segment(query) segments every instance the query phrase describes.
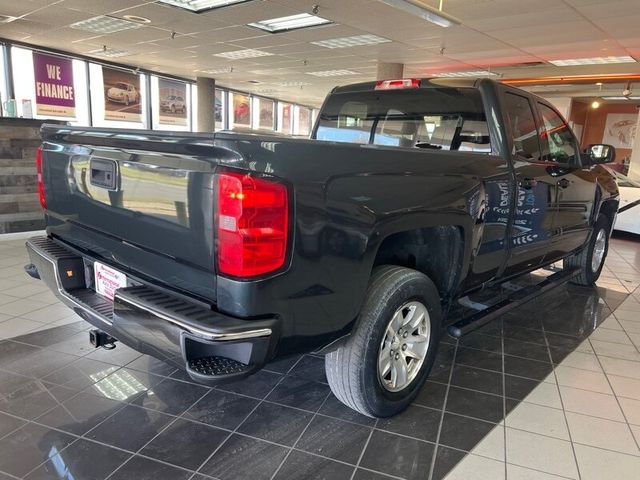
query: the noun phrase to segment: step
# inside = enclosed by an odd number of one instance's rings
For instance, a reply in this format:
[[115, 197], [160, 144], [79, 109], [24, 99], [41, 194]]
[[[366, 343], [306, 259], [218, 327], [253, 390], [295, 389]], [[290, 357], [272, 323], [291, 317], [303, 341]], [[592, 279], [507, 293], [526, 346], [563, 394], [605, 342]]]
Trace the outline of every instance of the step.
[[0, 166], [0, 176], [21, 175], [33, 175], [33, 176], [37, 175], [35, 164], [30, 166]]
[[35, 159], [25, 158], [18, 159], [0, 158], [0, 168], [5, 167], [27, 167], [35, 165]]
[[4, 188], [0, 193], [0, 204], [7, 203], [39, 203], [38, 193], [34, 191], [35, 192], [21, 193], [4, 193]]

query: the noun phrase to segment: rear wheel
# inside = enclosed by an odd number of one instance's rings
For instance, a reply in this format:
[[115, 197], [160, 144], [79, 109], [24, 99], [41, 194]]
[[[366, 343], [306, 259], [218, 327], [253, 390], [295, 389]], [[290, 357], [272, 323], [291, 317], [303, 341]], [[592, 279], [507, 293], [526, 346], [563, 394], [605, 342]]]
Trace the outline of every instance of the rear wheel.
[[594, 285], [601, 273], [608, 250], [609, 242], [610, 223], [606, 216], [600, 215], [595, 223], [593, 232], [587, 246], [581, 251], [569, 257], [565, 258], [563, 264], [564, 268], [578, 268], [581, 272], [570, 282], [578, 285], [589, 286]]
[[441, 322], [440, 301], [438, 292], [432, 281], [422, 273], [404, 267], [382, 266], [375, 270], [370, 281], [363, 307], [359, 316], [357, 326], [345, 344], [325, 356], [325, 366], [329, 383], [335, 396], [346, 405], [365, 415], [373, 417], [386, 417], [394, 415], [405, 409], [415, 397], [424, 383], [433, 364], [438, 343]]

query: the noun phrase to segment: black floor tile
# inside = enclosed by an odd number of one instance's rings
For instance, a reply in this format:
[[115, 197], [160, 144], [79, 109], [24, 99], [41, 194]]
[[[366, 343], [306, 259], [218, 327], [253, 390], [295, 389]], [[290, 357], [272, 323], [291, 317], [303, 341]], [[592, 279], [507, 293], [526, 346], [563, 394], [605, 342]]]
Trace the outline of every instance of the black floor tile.
[[236, 393], [262, 399], [268, 394], [283, 377], [279, 374], [274, 373], [261, 370], [247, 378], [237, 381], [221, 385], [215, 388], [221, 390]]
[[389, 418], [379, 420], [377, 428], [427, 441], [436, 442], [438, 430], [442, 414], [441, 410], [434, 410], [429, 408], [414, 406], [410, 406], [404, 412]]
[[350, 479], [355, 467], [298, 451], [293, 450], [290, 454], [274, 478], [276, 480], [333, 480]]
[[542, 380], [548, 376], [552, 372], [553, 368], [551, 364], [546, 362], [540, 362], [523, 358], [505, 355], [505, 373], [513, 375], [520, 376], [536, 380]]
[[[79, 328], [77, 323], [73, 323], [31, 333], [29, 333], [16, 337], [15, 340], [21, 342], [40, 347], [44, 347], [67, 340], [75, 334], [79, 332]], [[88, 342], [88, 333], [87, 335], [87, 344]], [[70, 309], [69, 313], [73, 313]]]
[[538, 386], [540, 382], [535, 380], [519, 377], [509, 375], [505, 375], [505, 396], [511, 398], [521, 400], [525, 398], [528, 394], [532, 392], [534, 388]]
[[187, 480], [191, 477], [193, 472], [184, 470], [146, 458], [138, 456], [134, 456], [115, 472], [114, 474], [109, 477], [109, 480]]
[[39, 350], [39, 347], [29, 345], [9, 340], [4, 340], [0, 342], [0, 366], [7, 365]]
[[29, 354], [18, 360], [2, 367], [8, 371], [36, 378], [41, 378], [64, 366], [80, 358], [76, 356], [44, 349], [40, 349]]
[[446, 407], [446, 411], [493, 422], [499, 422], [503, 417], [503, 397], [470, 390], [463, 389], [451, 386], [449, 390]]
[[147, 445], [140, 453], [177, 466], [193, 470], [198, 469], [201, 465], [229, 435], [229, 432], [213, 427], [182, 419], [178, 419]]
[[325, 363], [323, 358], [319, 358], [315, 356], [305, 355], [292, 369], [289, 373], [302, 378], [318, 382], [327, 383], [325, 371]]
[[288, 373], [299, 360], [301, 359], [302, 355], [291, 355], [266, 364], [264, 368], [266, 370], [277, 373], [284, 374]]
[[118, 366], [125, 366], [142, 355], [140, 353], [121, 343], [117, 343], [116, 349], [108, 350], [103, 348], [99, 348], [87, 355], [87, 358], [100, 361]]
[[323, 416], [316, 416], [312, 421], [296, 444], [296, 448], [301, 450], [355, 465], [363, 450], [371, 429], [366, 427]]
[[471, 348], [459, 347], [456, 356], [456, 364], [470, 366], [498, 372], [502, 372], [502, 355], [484, 350], [482, 350]]
[[174, 373], [177, 369], [170, 364], [163, 361], [147, 355], [142, 355], [125, 366], [128, 368], [148, 372], [156, 375], [169, 376]]
[[367, 426], [374, 426], [376, 421], [375, 419], [361, 414], [348, 407], [341, 402], [332, 394], [331, 394], [324, 403], [319, 411], [321, 414], [347, 421], [356, 423]]
[[52, 383], [60, 385], [64, 385], [72, 388], [83, 389], [117, 371], [120, 367], [86, 358], [80, 358], [72, 363], [44, 377], [43, 380]]
[[444, 402], [448, 385], [427, 381], [420, 391], [413, 404], [415, 404], [436, 409], [440, 409], [444, 408]]
[[174, 417], [155, 411], [145, 409], [131, 405], [127, 405], [97, 427], [92, 430], [85, 435], [88, 438], [120, 448], [135, 452], [150, 440], [172, 421]]
[[504, 338], [516, 340], [523, 342], [535, 343], [539, 345], [546, 346], [545, 336], [542, 330], [533, 329], [516, 326], [509, 324], [505, 325], [504, 334]]
[[22, 477], [49, 458], [52, 452], [60, 452], [76, 439], [72, 436], [34, 424], [28, 424], [1, 439], [0, 440], [0, 470], [18, 477]]
[[354, 477], [353, 475], [353, 480], [388, 480], [396, 478], [396, 477], [389, 476], [378, 472], [374, 472], [363, 468], [357, 468]]
[[432, 480], [443, 480], [446, 476], [466, 455], [465, 453], [439, 445], [437, 451], [433, 471]]
[[502, 373], [498, 373], [493, 371], [483, 370], [476, 368], [456, 365], [453, 370], [453, 374], [451, 380], [451, 384], [457, 386], [495, 394], [502, 395], [503, 391], [503, 377]]
[[259, 400], [253, 398], [241, 396], [233, 393], [216, 390], [212, 390], [205, 396], [183, 414], [184, 417], [219, 427], [233, 430], [245, 419], [258, 404]]
[[150, 389], [152, 390], [163, 381], [165, 377], [156, 376], [148, 373], [125, 368], [119, 368], [104, 378], [87, 388], [86, 391], [93, 394], [120, 401], [133, 401], [143, 393]]
[[131, 454], [86, 440], [80, 439], [72, 444], [62, 451], [52, 456], [42, 465], [25, 477], [25, 480], [64, 480], [73, 478], [79, 480], [103, 480], [112, 472], [131, 456]]
[[504, 353], [510, 355], [541, 361], [549, 363], [550, 361], [549, 354], [547, 346], [535, 343], [525, 342], [511, 338], [505, 338], [504, 343]]
[[265, 399], [281, 404], [316, 412], [330, 392], [328, 385], [292, 376], [286, 376], [282, 382], [278, 384], [275, 388]]
[[288, 446], [292, 446], [309, 422], [313, 414], [299, 410], [269, 403], [262, 403], [257, 408], [238, 429], [238, 432], [262, 439]]
[[48, 384], [36, 380], [25, 385], [0, 400], [0, 411], [32, 420], [45, 412], [58, 405], [63, 401], [78, 393], [78, 390], [70, 389], [61, 386]]
[[95, 350], [95, 347], [90, 343], [89, 334], [85, 331], [80, 331], [60, 341], [45, 345], [47, 349], [79, 356], [83, 356], [88, 354]]
[[470, 451], [492, 430], [497, 426], [493, 423], [474, 419], [453, 414], [446, 412], [443, 421], [440, 437], [440, 443], [446, 446], [463, 450]]
[[120, 402], [82, 392], [38, 417], [36, 422], [77, 435], [82, 435], [125, 406], [125, 404]]
[[0, 371], [0, 397], [7, 395], [19, 389], [29, 383], [33, 381], [33, 379], [22, 375], [10, 372], [4, 371]]
[[362, 467], [385, 473], [410, 480], [424, 480], [428, 475], [434, 451], [434, 445], [430, 443], [376, 430], [371, 437], [360, 464]]
[[130, 401], [132, 404], [174, 415], [180, 415], [193, 405], [209, 391], [208, 387], [193, 384], [167, 378], [157, 384], [147, 391]]
[[269, 480], [279, 467], [286, 455], [288, 450], [283, 447], [240, 435], [234, 434], [225, 442], [199, 471], [205, 474], [210, 475], [220, 480]]
[[20, 427], [24, 425], [26, 421], [17, 418], [0, 412], [0, 438], [1, 438]]
[[502, 338], [483, 334], [483, 329], [478, 332], [474, 332], [464, 336], [459, 341], [460, 346], [472, 348], [487, 351], [492, 353], [501, 354], [502, 352]]

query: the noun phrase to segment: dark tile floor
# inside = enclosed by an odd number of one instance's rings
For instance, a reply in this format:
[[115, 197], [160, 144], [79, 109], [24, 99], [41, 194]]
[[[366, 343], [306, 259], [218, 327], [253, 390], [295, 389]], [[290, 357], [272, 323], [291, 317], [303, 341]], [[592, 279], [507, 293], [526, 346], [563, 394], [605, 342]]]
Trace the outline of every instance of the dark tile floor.
[[53, 479], [203, 479], [212, 477], [220, 480], [249, 479], [441, 479], [487, 435], [490, 431], [610, 314], [627, 295], [623, 293], [564, 286], [457, 342], [444, 336], [430, 380], [409, 410], [393, 418], [377, 421], [357, 414], [340, 404], [328, 389], [322, 356], [308, 355], [278, 361], [247, 380], [211, 389], [187, 381], [184, 374], [150, 357], [140, 355], [121, 345], [111, 352], [90, 350], [87, 346], [87, 324], [79, 322], [23, 335], [0, 342], [0, 449], [0, 478]]

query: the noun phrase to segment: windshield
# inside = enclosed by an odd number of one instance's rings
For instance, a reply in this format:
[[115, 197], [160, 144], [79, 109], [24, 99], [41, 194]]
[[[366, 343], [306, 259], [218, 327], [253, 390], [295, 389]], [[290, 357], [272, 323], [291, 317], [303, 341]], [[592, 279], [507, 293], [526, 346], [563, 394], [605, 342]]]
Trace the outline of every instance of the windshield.
[[124, 83], [116, 83], [115, 88], [123, 90], [127, 90], [129, 86], [128, 84]]
[[454, 150], [490, 153], [491, 149], [489, 134], [481, 98], [477, 89], [448, 87], [382, 91], [348, 92], [331, 95], [322, 110], [315, 138], [319, 140], [365, 144], [371, 143], [379, 145], [447, 150]]

